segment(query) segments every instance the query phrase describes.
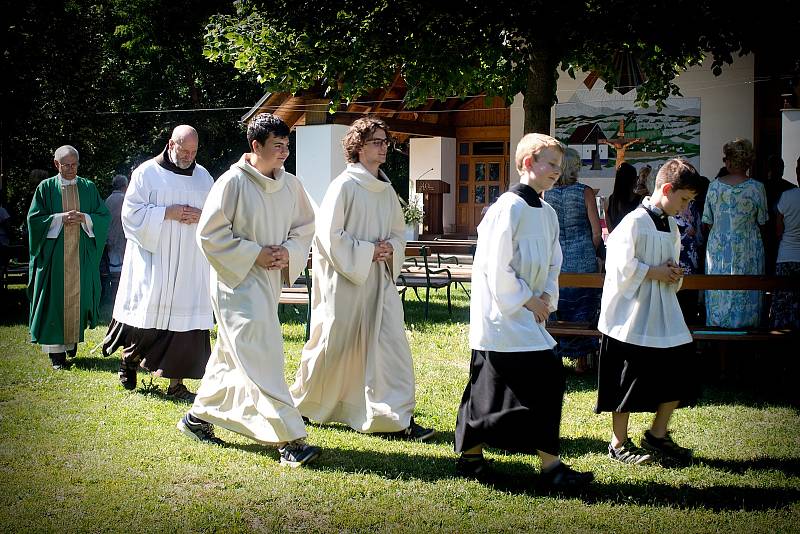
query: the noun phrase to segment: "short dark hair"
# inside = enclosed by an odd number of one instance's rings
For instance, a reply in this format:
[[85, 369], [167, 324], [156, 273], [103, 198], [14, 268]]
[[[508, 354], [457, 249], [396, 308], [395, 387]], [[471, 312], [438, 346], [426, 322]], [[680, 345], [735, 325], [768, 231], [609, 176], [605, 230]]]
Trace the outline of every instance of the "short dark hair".
[[656, 179], [656, 188], [659, 189], [666, 183], [670, 183], [673, 190], [689, 190], [697, 193], [703, 191], [703, 179], [699, 174], [695, 167], [684, 158], [674, 158], [667, 161], [659, 170]]
[[252, 146], [253, 139], [262, 145], [267, 141], [270, 133], [273, 133], [275, 137], [288, 137], [290, 133], [290, 129], [286, 123], [277, 116], [270, 113], [260, 113], [251, 120], [247, 127], [247, 136], [248, 146]]
[[119, 190], [119, 191], [123, 190], [127, 187], [128, 183], [128, 178], [122, 174], [118, 174], [113, 177], [112, 182], [112, 189], [116, 191]]
[[359, 152], [369, 138], [373, 136], [376, 130], [383, 130], [388, 138], [390, 137], [390, 132], [387, 124], [379, 118], [374, 116], [366, 116], [358, 119], [352, 123], [349, 130], [341, 142], [345, 153], [345, 157], [348, 163], [355, 163], [359, 162]]

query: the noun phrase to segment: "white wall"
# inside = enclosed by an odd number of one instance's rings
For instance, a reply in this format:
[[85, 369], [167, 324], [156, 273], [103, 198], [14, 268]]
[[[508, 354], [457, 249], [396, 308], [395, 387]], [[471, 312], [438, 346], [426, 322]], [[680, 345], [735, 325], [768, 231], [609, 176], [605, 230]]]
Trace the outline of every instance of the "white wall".
[[445, 232], [453, 232], [455, 224], [456, 157], [456, 138], [433, 137], [431, 138], [411, 138], [409, 152], [409, 199], [417, 199], [418, 204], [422, 206], [422, 194], [416, 194], [416, 180], [420, 179], [429, 180], [442, 180], [450, 184], [450, 193], [443, 195], [443, 228]]
[[782, 147], [781, 156], [785, 164], [784, 179], [792, 182], [798, 185], [798, 178], [796, 170], [798, 157], [800, 157], [800, 109], [784, 109], [782, 112]]
[[341, 142], [349, 127], [344, 125], [330, 124], [318, 125], [300, 126], [296, 127], [296, 166], [297, 174], [316, 207], [321, 203], [328, 186], [346, 167], [346, 162]]
[[524, 98], [522, 94], [518, 93], [514, 98], [512, 105], [510, 107], [510, 135], [509, 158], [509, 165], [508, 180], [509, 186], [519, 182], [519, 173], [517, 172], [515, 159], [516, 147], [524, 134], [524, 111], [523, 106]]

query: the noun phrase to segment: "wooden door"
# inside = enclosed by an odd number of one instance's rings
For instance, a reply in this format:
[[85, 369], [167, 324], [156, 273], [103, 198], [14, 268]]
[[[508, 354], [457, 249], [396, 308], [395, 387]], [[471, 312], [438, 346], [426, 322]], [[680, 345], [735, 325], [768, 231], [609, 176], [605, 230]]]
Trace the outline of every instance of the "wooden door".
[[507, 158], [502, 155], [482, 156], [475, 155], [458, 158], [458, 178], [456, 186], [456, 226], [459, 233], [474, 234], [482, 218], [482, 211], [499, 197], [506, 190], [508, 182], [506, 178], [508, 162]]

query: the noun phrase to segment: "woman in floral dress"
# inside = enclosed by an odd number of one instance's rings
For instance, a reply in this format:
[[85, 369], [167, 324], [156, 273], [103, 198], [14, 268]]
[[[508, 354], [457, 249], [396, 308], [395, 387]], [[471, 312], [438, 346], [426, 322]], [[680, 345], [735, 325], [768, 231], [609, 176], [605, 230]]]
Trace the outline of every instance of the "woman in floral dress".
[[[751, 141], [744, 139], [736, 139], [725, 144], [723, 148], [724, 162], [729, 174], [721, 177], [710, 184], [706, 198], [702, 221], [710, 229], [706, 251], [706, 274], [744, 274], [755, 275], [764, 274], [764, 250], [761, 232], [767, 220], [767, 203], [764, 185], [746, 175], [753, 161], [753, 147]], [[706, 294], [706, 319], [708, 325], [732, 328], [756, 326], [760, 323], [762, 296], [761, 291], [737, 290], [708, 290]]]

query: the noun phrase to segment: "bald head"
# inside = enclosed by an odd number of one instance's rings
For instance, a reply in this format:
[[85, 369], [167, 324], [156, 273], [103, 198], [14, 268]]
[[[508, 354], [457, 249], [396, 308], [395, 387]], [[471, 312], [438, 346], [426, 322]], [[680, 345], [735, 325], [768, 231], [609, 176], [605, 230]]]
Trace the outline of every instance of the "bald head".
[[178, 125], [173, 131], [171, 136], [171, 140], [180, 144], [186, 140], [193, 139], [196, 143], [200, 140], [197, 132], [192, 126], [188, 125]]
[[187, 169], [194, 163], [197, 153], [199, 142], [199, 137], [197, 131], [192, 127], [188, 125], [179, 125], [173, 131], [168, 144], [168, 151], [170, 158], [175, 165], [182, 169]]

